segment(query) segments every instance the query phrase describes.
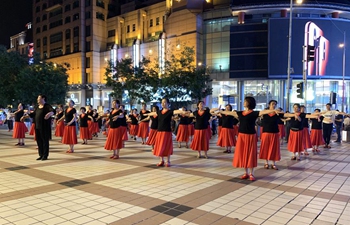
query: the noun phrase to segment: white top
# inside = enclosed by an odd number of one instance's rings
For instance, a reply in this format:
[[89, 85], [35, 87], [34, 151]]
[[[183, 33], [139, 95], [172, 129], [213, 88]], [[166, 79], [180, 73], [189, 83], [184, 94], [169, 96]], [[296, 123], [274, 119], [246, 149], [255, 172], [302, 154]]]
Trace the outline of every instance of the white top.
[[328, 111], [327, 111], [322, 114], [320, 114], [324, 117], [323, 122], [323, 123], [327, 124], [331, 124], [334, 123], [335, 117], [335, 116], [339, 114], [339, 112], [335, 110], [330, 110]]
[[350, 126], [350, 118], [348, 117], [347, 116], [344, 120], [344, 126]]

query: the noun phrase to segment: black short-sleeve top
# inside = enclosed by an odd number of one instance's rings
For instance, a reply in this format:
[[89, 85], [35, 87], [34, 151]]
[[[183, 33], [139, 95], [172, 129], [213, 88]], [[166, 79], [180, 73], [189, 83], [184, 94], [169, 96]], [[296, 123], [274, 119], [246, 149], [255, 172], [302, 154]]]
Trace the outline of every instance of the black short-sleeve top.
[[218, 116], [218, 126], [222, 126], [222, 115], [220, 116]]
[[[92, 110], [88, 110], [86, 113], [87, 115], [93, 117], [93, 111]], [[89, 122], [90, 120], [92, 119], [88, 117]]]
[[283, 114], [278, 114], [278, 115], [274, 113], [269, 113], [271, 114], [267, 114], [263, 115], [262, 125], [263, 129], [263, 132], [268, 133], [279, 133], [279, 129], [278, 126], [279, 120], [280, 122], [282, 117], [283, 119]]
[[299, 131], [303, 130], [303, 120], [307, 118], [305, 118], [306, 114], [304, 113], [296, 113], [301, 119], [301, 121], [295, 119], [295, 117], [291, 117], [290, 124], [291, 122], [291, 130], [296, 130], [294, 131], [301, 130]]
[[248, 111], [250, 112], [237, 111], [240, 123], [239, 129], [239, 133], [250, 134], [254, 134], [256, 133], [255, 126], [255, 122], [256, 120], [259, 116], [259, 111]]
[[151, 129], [157, 130], [158, 128], [158, 117], [156, 114], [155, 116], [151, 116], [150, 118], [152, 122], [151, 125]]
[[98, 113], [95, 114], [91, 117], [93, 118], [93, 122], [97, 122], [98, 117], [99, 117]]
[[[74, 117], [76, 113], [76, 109], [74, 108], [67, 108], [65, 111], [65, 123], [68, 124]], [[68, 126], [74, 126], [76, 125], [75, 121]]]
[[57, 113], [56, 116], [56, 120], [57, 120], [61, 119], [64, 114], [62, 110], [61, 112]]
[[21, 110], [16, 113], [15, 114], [15, 122], [22, 122], [20, 120], [22, 116], [23, 118], [24, 112], [24, 110]]
[[119, 118], [114, 121], [113, 122], [113, 117], [118, 116], [122, 113], [122, 110], [118, 109], [112, 109], [111, 113], [109, 115], [109, 122], [110, 128], [116, 128], [120, 127], [121, 120]]
[[173, 110], [164, 110], [164, 109], [157, 112], [158, 118], [158, 127], [157, 131], [170, 132], [171, 132], [171, 122], [173, 114]]
[[196, 121], [195, 125], [195, 129], [200, 130], [206, 129], [208, 128], [209, 120], [211, 116], [210, 111], [207, 107], [204, 111], [199, 111], [197, 110], [193, 112], [193, 114], [195, 117]]
[[[308, 118], [306, 118], [302, 120], [303, 128], [308, 128], [309, 127], [309, 123]], [[310, 113], [305, 113], [306, 115], [310, 115]]]
[[134, 125], [138, 125], [138, 118], [137, 120], [138, 115], [136, 114], [137, 115], [133, 114], [130, 114], [129, 117], [131, 120], [131, 124]]
[[120, 126], [127, 127], [126, 112], [122, 113], [124, 114], [124, 117], [122, 118], [118, 118], [120, 121]]
[[179, 116], [180, 119], [179, 124], [183, 125], [187, 125], [191, 122], [190, 121], [188, 116], [180, 115]]
[[88, 115], [86, 114], [81, 114], [79, 117], [80, 128], [81, 127], [88, 127]]
[[222, 127], [224, 128], [233, 129], [234, 123], [234, 117], [229, 115], [222, 114]]
[[315, 118], [310, 119], [311, 121], [311, 129], [322, 130], [322, 121], [324, 117], [322, 115], [319, 119], [319, 120]]
[[[143, 115], [146, 114], [150, 113], [150, 111], [146, 110], [141, 110], [140, 113], [140, 120], [146, 119], [148, 116]], [[147, 122], [148, 124], [149, 120], [146, 121], [142, 121], [145, 122]]]

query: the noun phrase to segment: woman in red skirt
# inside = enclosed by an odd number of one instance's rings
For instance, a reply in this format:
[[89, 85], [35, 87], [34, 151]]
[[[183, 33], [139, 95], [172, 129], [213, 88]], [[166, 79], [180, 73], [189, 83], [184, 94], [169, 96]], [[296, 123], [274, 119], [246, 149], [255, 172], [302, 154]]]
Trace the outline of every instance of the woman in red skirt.
[[[235, 146], [236, 146], [236, 141], [234, 131], [234, 118], [232, 115], [228, 115], [222, 114], [218, 117], [220, 117], [222, 121], [222, 126], [219, 137], [217, 142], [217, 146], [224, 147], [226, 148], [224, 152], [222, 153], [231, 153], [232, 147]], [[228, 103], [225, 107], [225, 111], [227, 111], [231, 112], [232, 110], [232, 106], [229, 104]]]
[[64, 107], [61, 103], [56, 110], [57, 111], [56, 116], [56, 123], [55, 136], [57, 137], [61, 137], [60, 143], [61, 141], [62, 143], [62, 139], [64, 131], [65, 126], [64, 124], [64, 120], [62, 118], [64, 114], [63, 106]]
[[[283, 139], [284, 139], [286, 135], [285, 134], [285, 129], [286, 129], [284, 124], [285, 122], [286, 121], [282, 118], [281, 117], [278, 121], [278, 126], [280, 138], [280, 142], [281, 146], [283, 143]], [[283, 109], [280, 107], [277, 109], [281, 112], [283, 112]]]
[[35, 128], [35, 117], [34, 119], [33, 117], [32, 122], [29, 132], [29, 135], [33, 135], [34, 137], [34, 141], [36, 141]]
[[286, 113], [285, 112], [284, 117], [291, 117], [290, 124], [291, 122], [289, 138], [287, 148], [291, 153], [292, 151], [292, 156], [291, 160], [300, 160], [300, 153], [304, 151], [303, 140], [303, 120], [306, 120], [310, 118], [318, 118], [318, 114], [312, 115], [308, 115], [304, 113], [301, 113], [301, 108], [300, 104], [297, 103], [293, 105], [293, 107], [294, 113]]
[[98, 133], [100, 132], [99, 128], [98, 121], [100, 117], [97, 111], [97, 109], [93, 109], [93, 113], [92, 118], [94, 118], [90, 121], [92, 121], [91, 133], [93, 137], [98, 137]]
[[[209, 149], [209, 142], [208, 127], [209, 121], [212, 115], [211, 116], [211, 112], [209, 109], [204, 107], [204, 102], [200, 100], [197, 104], [197, 106], [198, 110], [194, 111], [191, 115], [193, 118], [194, 116], [196, 121], [195, 126], [195, 131], [193, 140], [191, 144], [191, 149], [195, 151], [197, 151], [197, 158], [201, 158], [201, 151], [203, 151], [206, 159], [207, 158], [208, 158], [207, 152]], [[210, 131], [210, 136], [211, 134], [211, 129]]]
[[[147, 145], [151, 145], [152, 147], [152, 152], [154, 151], [154, 147], [156, 139], [157, 132], [158, 126], [158, 116], [156, 115], [152, 115], [154, 116], [149, 116], [149, 117], [151, 121], [151, 125], [149, 137], [146, 143]], [[159, 111], [159, 107], [155, 105], [152, 108], [152, 112], [158, 113], [157, 112]]]
[[128, 122], [130, 123], [130, 127], [129, 134], [131, 135], [131, 139], [137, 140], [136, 139], [136, 137], [138, 133], [139, 124], [138, 126], [139, 120], [138, 122], [139, 115], [137, 113], [137, 109], [133, 109], [131, 114], [128, 117]]
[[149, 134], [149, 120], [148, 116], [143, 115], [151, 112], [146, 109], [146, 104], [144, 103], [142, 103], [142, 108], [140, 112], [139, 119], [140, 121], [138, 127], [138, 131], [137, 136], [141, 138], [142, 140], [142, 144], [145, 144], [146, 142], [146, 140]]
[[[320, 145], [324, 145], [325, 143], [323, 138], [322, 129], [322, 124], [323, 116], [320, 117], [316, 119], [310, 119], [312, 123], [311, 126], [311, 143], [313, 147], [312, 152], [315, 153], [319, 153], [319, 149], [318, 149]], [[321, 112], [320, 109], [316, 109], [315, 108], [314, 113], [319, 113]]]
[[[189, 123], [189, 117], [185, 115], [180, 115], [179, 118], [179, 123], [177, 131], [176, 140], [178, 143], [178, 147], [181, 148], [181, 142], [185, 142], [186, 149], [187, 147], [188, 149], [189, 135], [189, 127], [188, 129]], [[186, 107], [182, 107], [182, 111], [187, 111]]]
[[121, 118], [125, 117], [124, 116], [124, 112], [120, 108], [120, 104], [119, 100], [114, 100], [112, 103], [112, 109], [109, 115], [108, 114], [109, 122], [109, 129], [107, 139], [104, 147], [105, 149], [106, 150], [113, 151], [113, 155], [109, 158], [112, 159], [119, 159], [119, 156], [120, 150], [123, 146], [123, 133], [122, 129], [120, 129], [121, 122]]
[[[269, 161], [270, 159], [273, 163], [271, 165], [271, 169], [279, 170], [276, 166], [276, 161], [280, 161], [281, 157], [280, 150], [280, 136], [278, 122], [283, 118], [283, 114], [277, 114], [275, 112], [263, 115], [263, 119], [262, 128], [263, 128], [261, 136], [261, 141], [259, 157], [261, 159], [265, 159], [265, 163], [264, 168], [269, 169], [270, 168]], [[269, 102], [269, 110], [275, 110], [277, 103], [276, 99]]]
[[87, 105], [86, 108], [87, 112], [86, 110], [86, 114], [88, 115], [88, 124], [89, 134], [89, 138], [87, 139], [92, 140], [93, 124], [93, 112], [92, 107], [91, 105]]
[[76, 110], [77, 109], [73, 108], [75, 104], [73, 100], [70, 100], [68, 103], [68, 107], [65, 111], [64, 120], [65, 118], [65, 125], [64, 134], [62, 138], [62, 143], [65, 144], [69, 145], [69, 149], [65, 152], [68, 153], [73, 153], [74, 151], [74, 145], [77, 144], [76, 124]]
[[[169, 99], [162, 99], [161, 105], [163, 109], [161, 111], [148, 113], [147, 115], [151, 117], [157, 115], [158, 119], [158, 125], [156, 137], [153, 154], [159, 157], [160, 161], [156, 166], [164, 166], [169, 167], [171, 166], [170, 161], [170, 157], [173, 153], [173, 144], [172, 137], [171, 124], [172, 116], [178, 114], [186, 114], [187, 112], [180, 110], [173, 110], [169, 109]], [[166, 162], [164, 162], [164, 157], [166, 157]]]
[[123, 105], [122, 105], [118, 108], [123, 111], [124, 117], [120, 118], [120, 125], [121, 133], [123, 137], [122, 136], [123, 143], [123, 147], [125, 147], [125, 141], [129, 141], [128, 140], [127, 125], [128, 126], [126, 117], [127, 113], [125, 110], [125, 106]]
[[[310, 136], [309, 125], [309, 121], [308, 119], [304, 119], [303, 122], [303, 131], [302, 139], [303, 137], [302, 143], [303, 141], [304, 155], [307, 156], [310, 154], [307, 151], [307, 149], [312, 148], [311, 140]], [[305, 112], [305, 106], [303, 105], [301, 105], [301, 113], [305, 113], [307, 115], [311, 114]]]
[[244, 111], [231, 111], [233, 112], [226, 111], [220, 112], [223, 114], [232, 115], [239, 119], [240, 123], [239, 129], [239, 133], [234, 156], [233, 161], [233, 167], [245, 168], [245, 172], [241, 179], [248, 179], [254, 182], [255, 178], [253, 173], [256, 166], [257, 168], [257, 139], [255, 126], [255, 122], [259, 116], [271, 113], [278, 112], [274, 110], [252, 111], [256, 106], [256, 100], [252, 97], [246, 97], [244, 101]]
[[85, 107], [81, 107], [80, 110], [81, 114], [79, 116], [79, 121], [80, 137], [83, 141], [82, 145], [88, 144], [87, 141], [89, 138], [88, 121], [88, 115], [86, 113], [86, 109]]
[[[188, 128], [189, 130], [189, 141], [192, 141], [193, 139], [194, 133], [194, 129], [195, 131], [194, 126], [195, 122], [194, 117], [190, 117], [188, 118], [189, 122]], [[191, 113], [192, 113], [191, 109], [190, 112]]]
[[15, 119], [15, 121], [14, 128], [12, 137], [18, 139], [18, 144], [17, 142], [16, 146], [22, 146], [26, 145], [24, 143], [25, 134], [28, 130], [26, 126], [23, 121], [23, 118], [22, 118], [24, 115], [23, 105], [20, 103], [19, 103], [17, 111], [14, 112], [13, 115]]

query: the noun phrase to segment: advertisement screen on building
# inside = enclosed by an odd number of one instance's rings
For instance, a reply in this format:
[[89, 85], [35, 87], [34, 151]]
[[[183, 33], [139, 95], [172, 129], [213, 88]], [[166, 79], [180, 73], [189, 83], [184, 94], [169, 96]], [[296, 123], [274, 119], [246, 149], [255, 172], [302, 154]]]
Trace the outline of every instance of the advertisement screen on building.
[[[342, 79], [343, 73], [343, 49], [342, 45], [344, 42], [344, 30], [348, 34], [345, 42], [350, 44], [350, 22], [346, 21], [330, 19], [315, 19], [293, 18], [292, 33], [291, 62], [291, 76], [297, 79], [301, 79], [305, 67], [305, 73], [309, 79]], [[284, 79], [287, 77], [288, 59], [288, 42], [289, 18], [279, 18], [277, 19], [270, 19], [269, 24], [269, 78], [280, 78]], [[308, 58], [308, 63], [302, 60]], [[350, 68], [346, 68], [346, 75]]]

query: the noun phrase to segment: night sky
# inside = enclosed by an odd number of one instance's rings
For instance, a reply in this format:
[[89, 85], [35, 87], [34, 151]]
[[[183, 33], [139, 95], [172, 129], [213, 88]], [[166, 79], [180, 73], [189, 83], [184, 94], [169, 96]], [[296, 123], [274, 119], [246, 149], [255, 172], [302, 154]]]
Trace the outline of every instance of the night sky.
[[32, 4], [33, 0], [0, 0], [0, 45], [5, 45], [8, 49], [10, 42], [10, 36], [14, 35], [21, 32], [25, 30], [25, 26], [28, 22], [32, 22]]

